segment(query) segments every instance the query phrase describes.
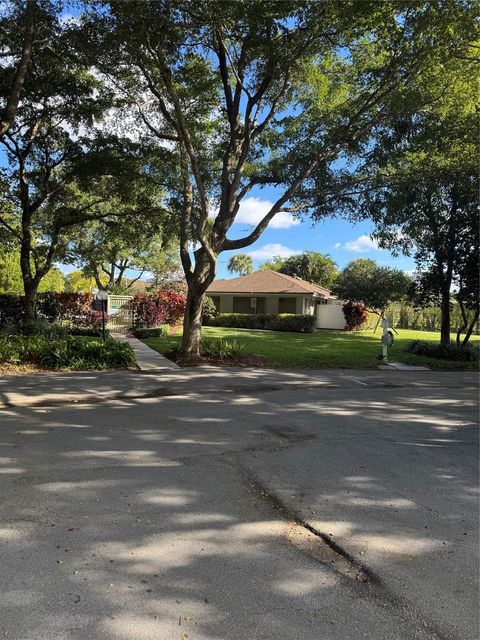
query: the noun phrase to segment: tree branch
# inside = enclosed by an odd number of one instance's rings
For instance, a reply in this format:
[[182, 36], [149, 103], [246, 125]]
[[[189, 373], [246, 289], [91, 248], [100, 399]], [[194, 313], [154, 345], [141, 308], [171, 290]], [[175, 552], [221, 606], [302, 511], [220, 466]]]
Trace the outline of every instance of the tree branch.
[[0, 122], [0, 138], [4, 135], [14, 122], [22, 90], [26, 77], [32, 53], [35, 28], [35, 0], [27, 0], [26, 23], [22, 53], [8, 98], [7, 103], [2, 115]]

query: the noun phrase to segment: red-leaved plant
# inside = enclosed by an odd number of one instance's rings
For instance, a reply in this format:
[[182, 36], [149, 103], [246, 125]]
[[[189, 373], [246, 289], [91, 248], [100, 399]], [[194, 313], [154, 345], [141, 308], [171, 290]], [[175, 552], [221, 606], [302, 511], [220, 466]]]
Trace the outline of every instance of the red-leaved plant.
[[176, 325], [182, 318], [185, 310], [186, 302], [186, 298], [178, 293], [171, 291], [159, 291], [154, 294], [150, 295], [142, 293], [134, 296], [131, 303], [133, 316], [133, 323], [136, 328], [145, 328], [158, 326], [163, 324]]
[[356, 330], [363, 324], [367, 321], [368, 317], [368, 313], [366, 309], [363, 304], [354, 303], [350, 301], [343, 304], [342, 309], [346, 322], [345, 330], [350, 331]]

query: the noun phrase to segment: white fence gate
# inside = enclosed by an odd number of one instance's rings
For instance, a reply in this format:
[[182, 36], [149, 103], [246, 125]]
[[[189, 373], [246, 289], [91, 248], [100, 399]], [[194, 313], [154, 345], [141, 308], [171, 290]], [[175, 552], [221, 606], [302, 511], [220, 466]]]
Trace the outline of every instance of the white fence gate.
[[346, 324], [345, 318], [342, 309], [342, 301], [333, 301], [326, 304], [318, 304], [316, 307], [316, 329], [344, 329]]
[[132, 317], [131, 302], [132, 296], [112, 295], [108, 295], [108, 306], [107, 310], [109, 317], [107, 328], [115, 332], [122, 333], [126, 333], [132, 328]]

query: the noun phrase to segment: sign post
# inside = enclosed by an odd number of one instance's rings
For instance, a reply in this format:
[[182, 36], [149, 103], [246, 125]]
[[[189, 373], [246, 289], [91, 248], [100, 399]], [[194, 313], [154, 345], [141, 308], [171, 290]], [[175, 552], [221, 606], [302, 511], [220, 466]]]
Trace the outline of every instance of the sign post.
[[103, 344], [106, 340], [105, 329], [105, 312], [108, 299], [108, 295], [107, 291], [103, 290], [99, 290], [95, 292], [96, 301], [97, 300], [101, 302], [102, 320], [102, 334]]

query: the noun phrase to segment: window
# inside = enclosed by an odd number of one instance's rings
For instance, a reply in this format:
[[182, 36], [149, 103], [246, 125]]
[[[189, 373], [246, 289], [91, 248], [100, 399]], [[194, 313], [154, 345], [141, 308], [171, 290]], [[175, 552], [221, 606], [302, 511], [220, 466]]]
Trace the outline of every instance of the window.
[[292, 314], [296, 313], [296, 297], [279, 297], [279, 313], [281, 314], [285, 313]]

